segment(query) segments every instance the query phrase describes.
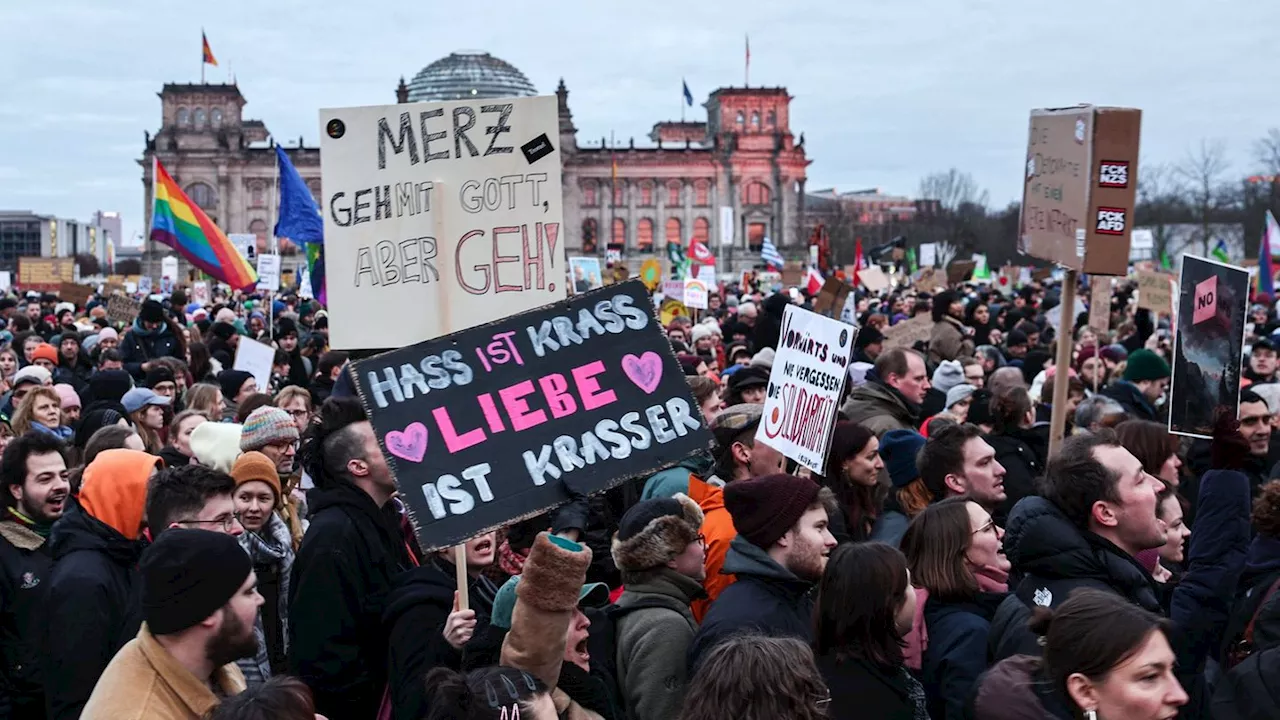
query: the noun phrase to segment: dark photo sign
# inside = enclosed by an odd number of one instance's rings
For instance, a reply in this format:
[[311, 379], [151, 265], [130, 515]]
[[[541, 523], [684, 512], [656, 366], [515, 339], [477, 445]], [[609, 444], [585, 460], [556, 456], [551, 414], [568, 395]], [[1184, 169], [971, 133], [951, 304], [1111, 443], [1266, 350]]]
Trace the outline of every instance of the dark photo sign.
[[1241, 362], [1249, 293], [1249, 274], [1243, 269], [1184, 254], [1182, 261], [1177, 328], [1174, 340], [1172, 376], [1169, 391], [1169, 432], [1203, 438], [1211, 437], [1216, 412], [1224, 408], [1233, 418], [1237, 415], [1240, 387]]
[[514, 520], [531, 516], [567, 501], [566, 483], [587, 495], [604, 490], [628, 478], [650, 474], [710, 445], [711, 437], [654, 313], [647, 289], [635, 280], [591, 291], [545, 307], [352, 363], [358, 389], [424, 550], [444, 548]]

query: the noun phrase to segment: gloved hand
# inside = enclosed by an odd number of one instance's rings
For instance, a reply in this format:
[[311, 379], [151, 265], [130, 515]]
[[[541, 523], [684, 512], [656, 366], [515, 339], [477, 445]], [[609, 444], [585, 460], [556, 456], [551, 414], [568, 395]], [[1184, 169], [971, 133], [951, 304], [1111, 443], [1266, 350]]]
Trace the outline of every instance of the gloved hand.
[[562, 483], [563, 489], [570, 499], [568, 503], [560, 507], [552, 514], [551, 533], [572, 539], [576, 541], [587, 528], [590, 514], [589, 499], [583, 488], [571, 479], [572, 473], [567, 473], [563, 476]]

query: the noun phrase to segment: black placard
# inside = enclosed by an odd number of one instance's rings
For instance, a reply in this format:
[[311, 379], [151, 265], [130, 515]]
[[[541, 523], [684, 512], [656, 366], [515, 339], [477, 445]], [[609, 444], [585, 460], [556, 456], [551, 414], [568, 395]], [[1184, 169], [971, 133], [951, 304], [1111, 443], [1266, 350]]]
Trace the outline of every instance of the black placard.
[[591, 291], [545, 307], [352, 363], [359, 393], [402, 494], [423, 550], [444, 548], [511, 521], [542, 512], [568, 500], [565, 481], [587, 494], [604, 490], [628, 478], [650, 474], [710, 445], [712, 439], [656, 317], [645, 285], [635, 280]]

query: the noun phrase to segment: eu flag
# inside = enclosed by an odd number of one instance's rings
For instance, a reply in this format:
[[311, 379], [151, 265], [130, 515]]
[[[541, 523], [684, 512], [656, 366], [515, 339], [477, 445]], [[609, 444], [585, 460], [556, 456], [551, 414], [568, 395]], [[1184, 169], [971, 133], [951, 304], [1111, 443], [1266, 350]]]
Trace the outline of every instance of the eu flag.
[[688, 87], [687, 82], [682, 79], [683, 91], [684, 100], [688, 106], [693, 107], [693, 97], [691, 92]]

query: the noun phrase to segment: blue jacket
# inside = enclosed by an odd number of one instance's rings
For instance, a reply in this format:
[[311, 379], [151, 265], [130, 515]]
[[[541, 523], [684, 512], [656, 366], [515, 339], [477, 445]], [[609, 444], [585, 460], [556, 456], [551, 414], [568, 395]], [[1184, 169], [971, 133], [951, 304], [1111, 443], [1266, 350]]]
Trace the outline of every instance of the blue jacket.
[[1006, 593], [981, 593], [970, 601], [940, 602], [931, 598], [925, 603], [924, 620], [928, 635], [928, 645], [922, 658], [921, 677], [928, 700], [929, 717], [935, 720], [959, 720], [964, 717], [965, 703], [976, 688], [979, 679], [989, 666], [987, 646], [992, 617]]
[[691, 675], [707, 651], [726, 638], [744, 630], [755, 630], [770, 636], [784, 636], [797, 637], [808, 644], [812, 642], [814, 605], [812, 594], [816, 584], [802, 580], [778, 564], [763, 550], [739, 536], [732, 539], [722, 570], [723, 574], [736, 574], [736, 581], [722, 592], [712, 604], [690, 646], [688, 667]]

